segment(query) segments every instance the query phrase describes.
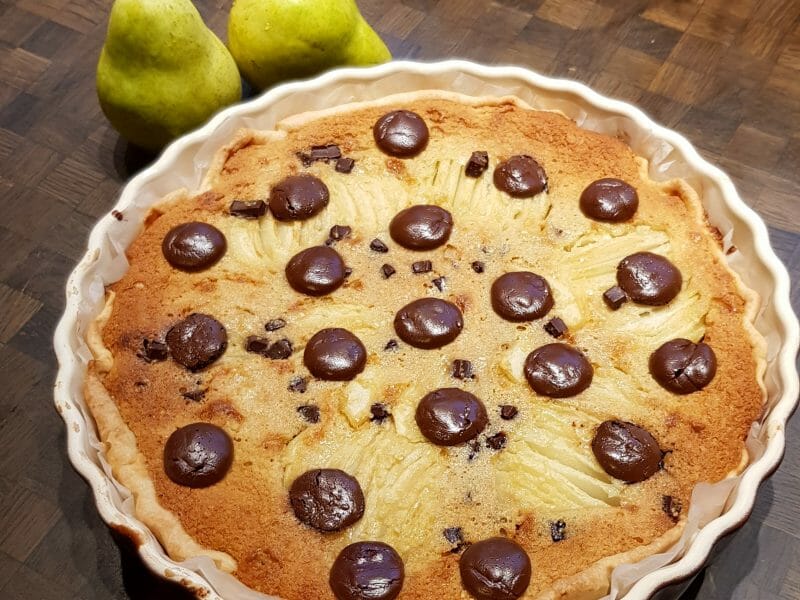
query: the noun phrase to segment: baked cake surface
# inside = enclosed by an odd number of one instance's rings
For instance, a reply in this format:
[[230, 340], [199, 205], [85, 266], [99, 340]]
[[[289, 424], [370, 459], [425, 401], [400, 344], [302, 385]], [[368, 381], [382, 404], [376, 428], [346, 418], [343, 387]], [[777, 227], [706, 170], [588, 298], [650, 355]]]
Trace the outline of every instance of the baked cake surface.
[[[744, 438], [762, 408], [763, 345], [751, 325], [757, 301], [728, 268], [694, 191], [680, 181], [657, 183], [647, 177], [647, 164], [622, 141], [581, 129], [561, 114], [531, 110], [515, 98], [478, 98], [423, 92], [289, 118], [271, 132], [245, 131], [218, 153], [199, 196], [177, 191], [154, 210], [128, 252], [130, 270], [113, 286], [89, 339], [94, 355], [85, 389], [116, 478], [134, 492], [137, 513], [176, 560], [205, 553], [251, 588], [291, 600], [310, 598], [592, 598], [605, 594], [612, 566], [662, 550], [680, 535], [693, 485], [738, 471], [746, 458]], [[356, 558], [369, 555], [381, 566], [370, 572]], [[368, 540], [385, 546], [344, 548]]]

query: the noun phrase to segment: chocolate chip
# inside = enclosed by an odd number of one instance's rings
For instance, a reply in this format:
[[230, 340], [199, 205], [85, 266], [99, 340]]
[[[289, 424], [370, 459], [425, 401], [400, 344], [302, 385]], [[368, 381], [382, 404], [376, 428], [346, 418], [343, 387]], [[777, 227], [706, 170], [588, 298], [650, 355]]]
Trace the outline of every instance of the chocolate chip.
[[163, 458], [165, 472], [172, 481], [180, 485], [193, 488], [209, 487], [223, 479], [231, 466], [233, 458], [233, 444], [231, 439], [223, 429], [210, 423], [194, 423], [177, 429], [168, 438], [164, 447]]
[[703, 389], [712, 381], [716, 373], [717, 364], [715, 353], [710, 346], [702, 342], [696, 344], [686, 339], [678, 338], [666, 342], [651, 354], [649, 361], [649, 370], [652, 376], [662, 387], [676, 394], [688, 394]]
[[234, 200], [229, 207], [229, 213], [233, 216], [246, 219], [257, 219], [266, 214], [267, 208], [266, 202], [262, 200], [250, 201], [246, 201]]
[[507, 434], [501, 431], [491, 436], [488, 436], [486, 440], [486, 444], [489, 448], [497, 451], [502, 449], [506, 447], [507, 441]]
[[497, 188], [515, 198], [527, 198], [532, 197], [547, 189], [547, 180], [545, 172], [538, 162], [528, 155], [515, 155], [497, 165], [494, 171], [493, 180]]
[[386, 351], [393, 351], [397, 349], [398, 349], [399, 345], [397, 341], [393, 339], [390, 339], [386, 344], [384, 347], [385, 352]]
[[518, 414], [518, 410], [516, 406], [512, 405], [500, 405], [500, 415], [503, 420], [511, 420], [515, 418]]
[[677, 267], [664, 257], [650, 252], [639, 252], [624, 258], [617, 267], [617, 283], [633, 301], [641, 304], [657, 306], [668, 304], [679, 293], [682, 285], [682, 276]]
[[413, 250], [430, 250], [438, 247], [446, 243], [451, 235], [453, 224], [453, 219], [450, 212], [436, 205], [415, 205], [400, 211], [390, 222], [389, 231], [393, 240], [405, 248]]
[[464, 544], [463, 531], [461, 527], [450, 527], [443, 530], [443, 534], [446, 540], [451, 544]]
[[507, 273], [497, 278], [493, 283], [491, 289], [491, 302], [494, 310], [501, 318], [514, 322], [531, 321], [540, 318], [550, 311], [554, 303], [552, 293], [548, 282], [542, 277], [534, 273], [524, 271]]
[[389, 264], [385, 264], [381, 266], [381, 271], [385, 280], [386, 279], [390, 278], [394, 273], [395, 275], [396, 271], [394, 267]]
[[331, 159], [337, 159], [341, 157], [341, 151], [338, 145], [332, 144], [327, 145], [316, 145], [311, 147], [310, 158], [315, 161], [324, 160], [326, 162]]
[[485, 270], [485, 264], [481, 261], [474, 261], [470, 264], [474, 272], [480, 274], [484, 272]]
[[463, 553], [459, 562], [459, 568], [463, 585], [470, 594], [478, 600], [513, 600], [522, 596], [529, 585], [532, 571], [530, 559], [524, 549], [514, 541], [501, 537], [494, 537], [471, 544]]
[[304, 353], [304, 364], [314, 376], [320, 379], [334, 381], [344, 381], [351, 380], [364, 370], [367, 357], [366, 350], [360, 339], [347, 330], [340, 328], [328, 328], [315, 333], [307, 343]]
[[429, 260], [425, 260], [423, 261], [417, 261], [412, 264], [412, 272], [415, 274], [423, 274], [432, 271], [432, 262]]
[[344, 277], [347, 278], [351, 276], [353, 271], [352, 268], [348, 267], [345, 267], [344, 272]]
[[181, 395], [188, 400], [192, 401], [197, 402], [201, 401], [204, 397], [206, 393], [206, 390], [193, 390], [187, 391], [182, 393]]
[[162, 243], [162, 252], [166, 260], [175, 268], [190, 272], [199, 271], [210, 267], [218, 261], [225, 253], [227, 245], [225, 237], [221, 231], [215, 227], [206, 223], [198, 222], [190, 222], [180, 224], [172, 228], [164, 237]]
[[299, 393], [305, 393], [307, 390], [307, 378], [296, 376], [290, 379], [287, 389], [292, 392]]
[[559, 338], [566, 334], [568, 330], [568, 328], [564, 321], [558, 317], [554, 317], [547, 322], [544, 326], [544, 330], [550, 335], [555, 338]]
[[269, 321], [265, 324], [265, 330], [268, 332], [273, 332], [278, 330], [286, 326], [286, 321], [281, 318], [276, 318], [278, 319], [273, 319]]
[[473, 365], [472, 365], [471, 361], [463, 359], [455, 359], [452, 364], [452, 377], [462, 380], [469, 379], [474, 379]]
[[309, 423], [314, 424], [318, 423], [320, 420], [320, 410], [318, 406], [312, 404], [297, 406], [297, 411], [302, 418]]
[[169, 354], [167, 345], [163, 342], [158, 341], [145, 338], [142, 343], [142, 352], [137, 355], [147, 362], [155, 362], [167, 360]]
[[670, 495], [662, 495], [662, 511], [666, 514], [675, 522], [679, 520], [683, 507], [682, 502], [678, 499]]
[[280, 221], [304, 220], [312, 217], [317, 214], [327, 206], [329, 201], [329, 191], [326, 185], [318, 178], [312, 175], [304, 173], [287, 177], [275, 185], [270, 192], [269, 201], [269, 207], [274, 217]]
[[398, 311], [394, 320], [394, 328], [401, 339], [415, 348], [429, 349], [438, 348], [450, 343], [457, 338], [463, 327], [463, 317], [461, 312], [455, 304], [436, 298], [423, 298], [411, 302]]
[[289, 490], [289, 500], [296, 517], [306, 525], [325, 532], [339, 531], [357, 522], [363, 515], [365, 505], [363, 492], [357, 480], [343, 471], [336, 469], [315, 469], [306, 472], [295, 479]]
[[595, 220], [611, 222], [622, 222], [631, 219], [638, 208], [639, 200], [636, 189], [624, 181], [613, 178], [603, 178], [595, 181], [588, 185], [581, 194], [579, 203], [581, 211], [588, 217]]
[[488, 168], [489, 163], [487, 151], [473, 151], [465, 167], [465, 174], [470, 177], [476, 178], [481, 176]]
[[329, 239], [337, 241], [350, 237], [353, 229], [349, 226], [343, 225], [335, 225], [330, 228], [329, 234]]
[[245, 350], [248, 352], [263, 355], [267, 352], [271, 341], [266, 337], [252, 336], [248, 336], [245, 341]]
[[227, 347], [227, 334], [224, 326], [211, 316], [200, 313], [193, 313], [173, 326], [166, 335], [166, 342], [173, 359], [177, 362], [191, 371], [197, 371], [211, 364], [221, 356]]
[[392, 547], [384, 543], [372, 541], [351, 543], [341, 551], [332, 565], [329, 577], [329, 584], [337, 600], [394, 600], [400, 593], [404, 580], [404, 567], [402, 559]]
[[390, 413], [385, 405], [381, 403], [375, 403], [370, 407], [370, 411], [372, 415], [370, 421], [381, 423], [390, 416]]
[[433, 278], [432, 282], [437, 289], [441, 292], [444, 291], [446, 278], [442, 276], [439, 277], [434, 279]]
[[632, 423], [609, 420], [599, 424], [591, 445], [594, 454], [603, 469], [611, 476], [629, 483], [636, 483], [646, 480], [654, 474], [661, 468], [663, 455], [657, 442], [648, 431]]
[[123, 220], [123, 213], [117, 210], [113, 210], [112, 209], [111, 214], [116, 220], [121, 221]]
[[565, 532], [566, 528], [566, 524], [564, 520], [558, 520], [550, 523], [550, 528], [551, 538], [553, 542], [559, 542], [566, 538], [566, 534]]
[[370, 249], [376, 252], [382, 253], [386, 253], [390, 250], [387, 245], [379, 239], [375, 238], [377, 239], [372, 240], [370, 244]]
[[603, 300], [610, 309], [617, 310], [628, 300], [626, 293], [618, 286], [614, 286], [603, 292]]
[[407, 158], [415, 156], [424, 150], [428, 143], [429, 133], [425, 121], [416, 113], [405, 110], [398, 110], [387, 113], [374, 124], [373, 133], [376, 144], [384, 153], [401, 158]]
[[267, 350], [265, 354], [266, 357], [273, 360], [284, 360], [289, 358], [293, 351], [293, 347], [291, 341], [285, 338], [272, 343]]
[[355, 160], [347, 157], [338, 159], [335, 168], [336, 171], [340, 173], [347, 174], [351, 173], [354, 167]]
[[533, 390], [538, 394], [555, 398], [563, 398], [576, 395], [588, 388], [593, 378], [593, 367], [584, 354], [571, 346], [563, 343], [552, 343], [541, 346], [529, 354], [525, 361], [524, 370], [527, 381]]
[[301, 293], [312, 296], [320, 296], [329, 294], [339, 288], [345, 282], [345, 264], [340, 255], [334, 249], [324, 246], [315, 246], [301, 251], [292, 257], [285, 268], [285, 275], [292, 288]]
[[415, 416], [416, 422], [422, 434], [429, 440], [435, 444], [445, 446], [451, 446], [463, 443], [474, 438], [483, 431], [488, 421], [486, 410], [482, 402], [473, 394], [457, 388], [440, 388], [425, 395], [418, 405]]

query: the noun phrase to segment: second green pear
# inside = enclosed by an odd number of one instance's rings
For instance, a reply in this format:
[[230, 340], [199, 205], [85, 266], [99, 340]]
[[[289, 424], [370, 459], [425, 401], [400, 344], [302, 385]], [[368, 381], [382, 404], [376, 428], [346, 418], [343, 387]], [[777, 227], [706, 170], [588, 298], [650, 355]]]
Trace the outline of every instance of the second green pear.
[[337, 66], [357, 66], [384, 63], [392, 58], [385, 44], [362, 16], [354, 0], [235, 0], [228, 20], [228, 42], [229, 48], [241, 72], [254, 87], [264, 89], [284, 80], [308, 77]]

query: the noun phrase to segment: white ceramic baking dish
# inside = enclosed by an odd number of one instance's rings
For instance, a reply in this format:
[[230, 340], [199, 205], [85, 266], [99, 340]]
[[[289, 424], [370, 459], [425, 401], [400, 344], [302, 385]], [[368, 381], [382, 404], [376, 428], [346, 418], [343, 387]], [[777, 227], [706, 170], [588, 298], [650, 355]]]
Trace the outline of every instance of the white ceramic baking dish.
[[266, 597], [247, 591], [232, 578], [214, 569], [210, 561], [192, 560], [179, 564], [167, 557], [153, 534], [133, 515], [126, 491], [110, 477], [82, 391], [89, 353], [82, 336], [102, 305], [104, 286], [119, 278], [126, 269], [125, 249], [140, 230], [149, 206], [177, 188], [197, 189], [213, 153], [241, 127], [269, 129], [282, 118], [302, 112], [409, 91], [437, 88], [474, 96], [515, 94], [536, 108], [560, 110], [586, 128], [624, 138], [637, 153], [649, 159], [652, 179], [684, 178], [698, 191], [712, 224], [721, 231], [730, 264], [763, 299], [756, 324], [768, 343], [767, 409], [761, 422], [754, 425], [748, 444], [752, 460], [741, 477], [714, 486], [700, 485], [694, 496], [688, 532], [670, 555], [652, 557], [636, 565], [619, 567], [614, 574], [610, 597], [640, 600], [649, 597], [657, 590], [693, 574], [704, 564], [715, 541], [743, 523], [750, 513], [760, 483], [775, 470], [783, 455], [785, 425], [798, 400], [798, 378], [794, 363], [799, 343], [798, 322], [790, 303], [788, 274], [770, 246], [765, 224], [741, 199], [728, 176], [702, 158], [684, 137], [653, 122], [643, 112], [628, 104], [603, 97], [578, 82], [548, 78], [518, 67], [489, 67], [463, 61], [449, 61], [429, 64], [400, 61], [365, 69], [336, 69], [312, 80], [283, 84], [255, 99], [224, 110], [202, 128], [173, 142], [156, 162], [131, 180], [124, 188], [112, 214], [100, 219], [90, 235], [88, 250], [68, 280], [66, 309], [55, 334], [55, 347], [60, 367], [55, 387], [55, 405], [67, 425], [69, 459], [92, 487], [100, 515], [108, 524], [136, 540], [143, 560], [154, 572], [191, 588], [204, 598], [249, 599]]

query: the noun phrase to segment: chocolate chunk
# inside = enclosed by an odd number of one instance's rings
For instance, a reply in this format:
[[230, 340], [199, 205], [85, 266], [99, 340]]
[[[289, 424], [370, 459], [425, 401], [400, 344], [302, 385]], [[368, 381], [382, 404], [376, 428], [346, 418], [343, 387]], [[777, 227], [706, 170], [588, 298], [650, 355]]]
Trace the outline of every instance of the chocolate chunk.
[[309, 423], [314, 424], [318, 423], [320, 420], [320, 410], [318, 406], [312, 404], [297, 406], [297, 411], [302, 418]]
[[437, 289], [441, 292], [444, 291], [446, 278], [442, 276], [441, 276], [432, 280], [432, 282]]
[[167, 360], [169, 354], [167, 345], [163, 342], [158, 341], [145, 338], [142, 343], [142, 352], [137, 355], [147, 362], [155, 362]]
[[568, 330], [568, 328], [564, 321], [558, 317], [554, 317], [547, 322], [544, 326], [544, 330], [550, 335], [555, 338], [559, 338], [566, 334]]
[[211, 364], [221, 356], [227, 347], [227, 334], [225, 328], [219, 321], [208, 315], [200, 313], [193, 313], [173, 326], [166, 335], [166, 342], [173, 359], [177, 362], [191, 371], [197, 371]]
[[265, 324], [265, 330], [269, 332], [273, 332], [278, 330], [286, 326], [286, 321], [281, 318], [276, 318], [278, 319], [273, 319], [269, 321]]
[[312, 296], [320, 296], [329, 294], [339, 288], [344, 282], [346, 276], [345, 271], [346, 267], [340, 255], [334, 249], [324, 246], [315, 246], [301, 251], [292, 257], [285, 268], [286, 278], [292, 288], [301, 293]]
[[301, 393], [305, 393], [307, 390], [307, 379], [299, 376], [295, 376], [290, 379], [287, 389], [292, 392]]
[[416, 205], [405, 209], [396, 214], [390, 223], [389, 231], [393, 240], [405, 248], [413, 250], [429, 250], [439, 247], [447, 242], [452, 232], [453, 220], [450, 212], [436, 205]]
[[350, 237], [353, 229], [349, 226], [343, 225], [335, 225], [330, 228], [329, 234], [329, 240], [339, 241], [346, 238]]
[[491, 449], [496, 450], [500, 450], [506, 447], [507, 441], [507, 434], [501, 431], [493, 435], [486, 438], [486, 445]]
[[605, 178], [594, 181], [585, 188], [581, 195], [579, 203], [581, 211], [589, 218], [600, 221], [615, 222], [622, 222], [631, 219], [638, 208], [639, 200], [636, 189], [624, 181], [613, 178]]
[[162, 252], [166, 260], [174, 267], [178, 269], [191, 272], [203, 270], [212, 266], [224, 255], [227, 247], [226, 238], [220, 230], [209, 224], [200, 222], [189, 222], [180, 224], [172, 228], [164, 237], [162, 243]]
[[339, 146], [334, 144], [327, 145], [316, 145], [311, 147], [310, 158], [315, 161], [323, 160], [326, 161], [333, 159], [337, 159], [341, 157], [341, 152]]
[[717, 364], [715, 353], [710, 346], [702, 342], [696, 344], [686, 339], [678, 338], [666, 342], [651, 354], [649, 361], [649, 370], [652, 376], [662, 387], [676, 394], [688, 394], [703, 389], [712, 381], [716, 373]]
[[344, 272], [345, 279], [351, 276], [353, 271], [352, 268], [348, 267], [345, 267]]
[[468, 461], [472, 461], [479, 454], [481, 447], [480, 442], [476, 439], [468, 442], [467, 445], [469, 449], [469, 453], [467, 459]]
[[339, 328], [328, 328], [315, 333], [307, 343], [304, 353], [304, 364], [314, 376], [320, 379], [334, 381], [344, 381], [351, 380], [364, 370], [367, 357], [366, 349], [358, 337], [345, 329]]
[[385, 405], [381, 403], [375, 403], [370, 407], [370, 411], [372, 415], [370, 421], [381, 423], [390, 416], [390, 413]]
[[648, 252], [639, 252], [624, 258], [617, 267], [617, 283], [633, 301], [641, 304], [657, 306], [668, 304], [679, 293], [682, 285], [682, 276], [680, 270], [665, 257]]
[[515, 155], [497, 165], [494, 171], [493, 180], [497, 188], [515, 198], [527, 198], [532, 197], [547, 189], [547, 180], [545, 172], [538, 162], [528, 155]]
[[403, 158], [413, 157], [423, 151], [427, 145], [429, 137], [429, 132], [425, 121], [416, 113], [404, 110], [397, 110], [388, 113], [381, 117], [375, 124], [373, 128], [373, 133], [375, 141], [380, 150], [392, 156]]
[[291, 341], [285, 338], [277, 341], [271, 344], [264, 355], [268, 358], [274, 360], [284, 360], [289, 358], [293, 351], [293, 347]]
[[525, 361], [524, 370], [527, 381], [533, 390], [538, 394], [555, 398], [563, 398], [576, 395], [588, 388], [593, 378], [593, 367], [584, 354], [575, 348], [563, 343], [552, 343], [541, 346], [529, 354]]
[[275, 218], [280, 221], [304, 220], [312, 217], [317, 214], [327, 206], [329, 201], [329, 191], [326, 185], [318, 178], [312, 175], [304, 173], [287, 177], [275, 185], [270, 192], [269, 201], [270, 210]]
[[565, 532], [566, 528], [566, 524], [564, 520], [558, 520], [550, 523], [550, 528], [551, 538], [553, 542], [559, 542], [566, 538], [566, 534]]
[[511, 420], [515, 418], [518, 414], [518, 410], [516, 406], [512, 405], [500, 405], [500, 415], [503, 420]]
[[470, 177], [476, 178], [481, 176], [488, 168], [489, 163], [488, 154], [486, 151], [473, 151], [465, 167], [465, 174]]
[[116, 220], [121, 221], [123, 220], [123, 213], [115, 209], [111, 211], [111, 214]]
[[383, 253], [387, 253], [389, 250], [388, 246], [383, 242], [381, 240], [376, 238], [370, 244], [370, 249], [376, 252]]
[[187, 391], [182, 393], [181, 395], [188, 400], [192, 401], [197, 402], [201, 401], [204, 397], [206, 393], [206, 390], [193, 390]]
[[491, 289], [491, 302], [494, 310], [501, 318], [514, 322], [531, 321], [540, 318], [549, 312], [553, 306], [554, 302], [550, 286], [544, 278], [534, 273], [524, 271], [507, 273], [497, 278], [493, 283]]
[[397, 341], [393, 339], [390, 339], [384, 347], [385, 352], [386, 351], [394, 351], [394, 350], [398, 349], [399, 345]]
[[649, 432], [639, 426], [626, 422], [608, 420], [599, 425], [592, 442], [592, 451], [603, 469], [611, 476], [629, 483], [636, 483], [646, 480], [654, 474], [661, 468], [663, 455], [657, 442]]
[[455, 304], [436, 298], [423, 298], [411, 302], [398, 311], [394, 320], [394, 328], [401, 339], [415, 348], [429, 349], [438, 348], [450, 343], [459, 335], [463, 327], [463, 317], [461, 312]]
[[309, 167], [313, 164], [314, 160], [311, 158], [310, 154], [302, 152], [296, 152], [295, 154], [305, 168]]
[[469, 379], [474, 379], [473, 365], [472, 365], [471, 361], [463, 359], [455, 359], [452, 364], [452, 377], [462, 380]]
[[231, 439], [223, 429], [210, 423], [194, 423], [177, 429], [168, 438], [164, 447], [163, 458], [165, 472], [172, 481], [180, 485], [193, 488], [209, 487], [223, 479], [231, 466], [233, 458], [233, 444]]
[[336, 171], [340, 173], [347, 174], [351, 173], [354, 167], [355, 161], [351, 158], [344, 157], [339, 159], [338, 158], [335, 168]]
[[432, 271], [432, 262], [429, 260], [425, 260], [423, 261], [417, 261], [412, 264], [412, 272], [415, 274], [423, 274]]
[[246, 201], [234, 200], [229, 207], [229, 213], [233, 216], [246, 219], [257, 219], [266, 214], [267, 208], [266, 202], [262, 200], [250, 201]]
[[513, 600], [522, 596], [528, 587], [532, 571], [530, 559], [524, 549], [514, 541], [501, 537], [493, 537], [470, 545], [461, 556], [459, 566], [462, 582], [467, 591], [478, 600]]
[[385, 264], [381, 266], [381, 271], [385, 280], [386, 279], [390, 278], [394, 273], [395, 275], [396, 271], [394, 267], [389, 264]]
[[470, 264], [474, 272], [480, 274], [484, 272], [485, 270], [485, 264], [481, 261], [474, 261]]
[[662, 509], [675, 523], [679, 520], [683, 507], [682, 502], [678, 499], [670, 495], [662, 495]]
[[443, 534], [446, 540], [451, 544], [464, 544], [463, 531], [461, 527], [450, 527], [443, 530]]
[[341, 551], [332, 565], [329, 577], [329, 584], [337, 600], [394, 600], [400, 593], [404, 580], [404, 567], [402, 559], [392, 547], [384, 543], [373, 541], [364, 541], [350, 544]]
[[623, 289], [618, 286], [614, 286], [603, 292], [603, 300], [610, 309], [617, 310], [629, 299]]
[[248, 336], [245, 341], [245, 350], [248, 352], [263, 355], [266, 353], [269, 348], [270, 342], [269, 338], [256, 336]]
[[356, 479], [343, 471], [336, 469], [316, 469], [305, 472], [295, 479], [289, 490], [289, 500], [296, 517], [306, 525], [325, 532], [339, 531], [357, 522], [363, 515], [365, 505], [363, 492], [359, 483]]
[[488, 421], [486, 410], [482, 402], [473, 394], [457, 388], [440, 388], [425, 395], [418, 405], [415, 416], [416, 422], [422, 434], [429, 440], [435, 444], [445, 446], [451, 446], [463, 443], [474, 438], [483, 431]]

